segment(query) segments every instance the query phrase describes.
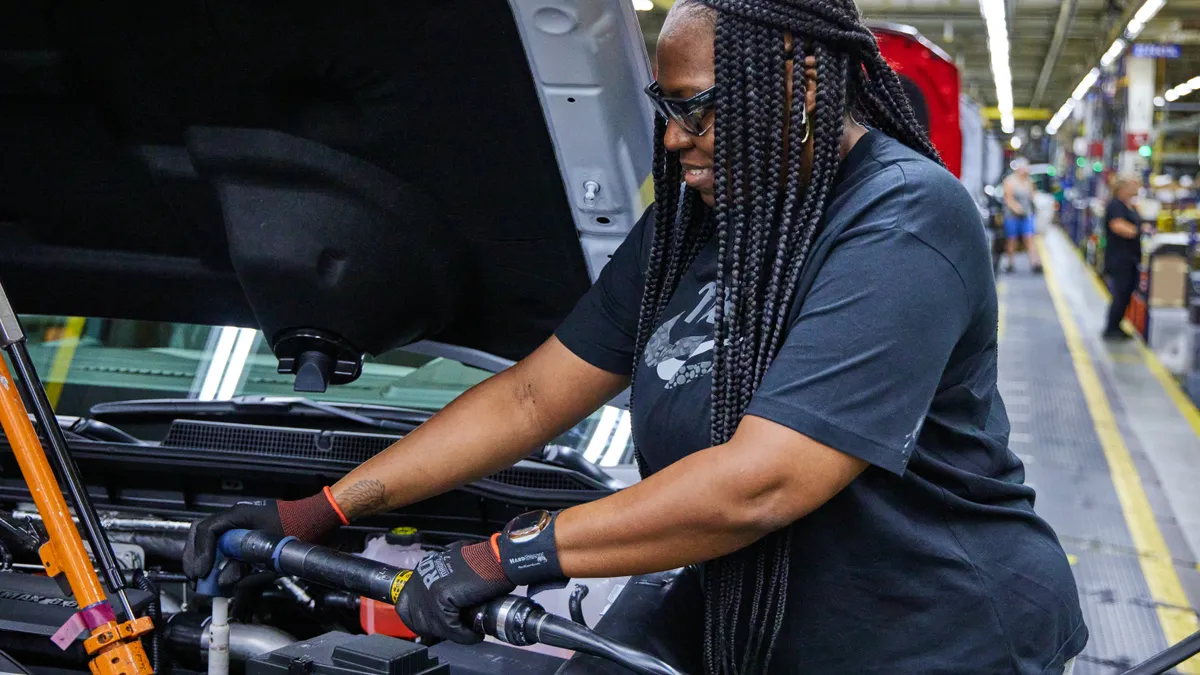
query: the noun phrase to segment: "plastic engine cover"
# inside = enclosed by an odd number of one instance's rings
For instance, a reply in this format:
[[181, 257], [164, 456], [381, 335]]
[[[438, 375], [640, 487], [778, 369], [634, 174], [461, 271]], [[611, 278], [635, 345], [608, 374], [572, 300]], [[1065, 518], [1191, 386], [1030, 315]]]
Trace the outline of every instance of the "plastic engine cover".
[[450, 666], [431, 656], [425, 646], [380, 635], [354, 635], [338, 632], [331, 632], [309, 640], [302, 641], [257, 657], [247, 663], [245, 675], [451, 675]]

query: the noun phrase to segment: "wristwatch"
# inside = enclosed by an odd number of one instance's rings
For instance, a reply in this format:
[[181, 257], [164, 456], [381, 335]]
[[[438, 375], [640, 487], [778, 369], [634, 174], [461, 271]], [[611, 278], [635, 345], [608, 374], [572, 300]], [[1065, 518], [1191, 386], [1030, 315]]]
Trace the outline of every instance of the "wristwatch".
[[497, 554], [506, 575], [516, 585], [536, 584], [563, 578], [554, 537], [554, 526], [558, 513], [544, 510], [538, 510], [522, 514], [508, 522], [500, 533], [496, 536]]

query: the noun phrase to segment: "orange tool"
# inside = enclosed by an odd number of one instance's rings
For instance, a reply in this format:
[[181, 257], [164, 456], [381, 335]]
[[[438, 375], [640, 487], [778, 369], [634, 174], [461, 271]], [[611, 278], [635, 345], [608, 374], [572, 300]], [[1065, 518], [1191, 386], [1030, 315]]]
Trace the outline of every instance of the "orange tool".
[[[8, 365], [0, 357], [0, 421], [50, 538], [38, 551], [49, 577], [64, 575], [80, 609], [55, 637], [56, 644], [63, 648], [86, 630], [91, 634], [83, 643], [90, 658], [89, 667], [92, 675], [151, 675], [153, 671], [139, 638], [154, 628], [149, 617], [135, 618], [120, 584], [110, 584], [122, 603], [128, 621], [119, 623], [87, 553], [41, 443], [34, 429]], [[40, 425], [51, 435], [51, 430], [61, 433], [52, 412], [47, 419], [44, 394], [25, 349], [23, 332], [0, 285], [0, 343], [21, 373], [25, 392], [34, 403]], [[71, 485], [80, 515], [91, 503], [83, 504], [76, 488], [83, 489], [81, 485]], [[93, 550], [108, 549], [106, 539], [102, 546], [93, 541]], [[73, 465], [60, 467], [70, 477]], [[64, 441], [59, 453], [61, 461], [66, 450]]]

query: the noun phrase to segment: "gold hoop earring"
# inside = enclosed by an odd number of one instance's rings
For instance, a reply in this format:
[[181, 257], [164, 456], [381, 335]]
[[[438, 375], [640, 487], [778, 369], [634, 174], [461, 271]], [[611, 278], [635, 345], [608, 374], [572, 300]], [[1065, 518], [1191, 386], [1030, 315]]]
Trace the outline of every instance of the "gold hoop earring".
[[806, 106], [802, 106], [801, 110], [802, 112], [802, 121], [805, 127], [805, 135], [798, 141], [805, 144], [811, 135], [812, 128], [811, 121], [808, 115]]

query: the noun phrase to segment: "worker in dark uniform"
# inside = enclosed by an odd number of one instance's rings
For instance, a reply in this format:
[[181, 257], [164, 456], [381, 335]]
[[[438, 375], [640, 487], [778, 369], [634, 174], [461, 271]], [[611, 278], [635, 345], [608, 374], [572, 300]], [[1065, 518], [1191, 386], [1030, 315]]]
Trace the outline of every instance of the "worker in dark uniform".
[[396, 602], [399, 616], [419, 635], [469, 642], [480, 641], [459, 611], [526, 585], [559, 579], [634, 575], [697, 565], [702, 575], [704, 618], [690, 647], [710, 673], [933, 674], [1059, 675], [1088, 639], [1070, 566], [1054, 532], [1034, 511], [1021, 460], [1007, 448], [1009, 424], [996, 384], [997, 298], [984, 234], [971, 195], [943, 166], [851, 0], [684, 0], [673, 5], [658, 40], [655, 83], [646, 90], [658, 112], [654, 170], [655, 201], [554, 336], [527, 358], [462, 395], [405, 438], [310, 499], [237, 506], [193, 527], [184, 562], [190, 576], [210, 571], [217, 534], [234, 526], [318, 539], [343, 522], [426, 499], [509, 466], [631, 385], [633, 432], [643, 480], [613, 495], [555, 513], [525, 514], [488, 541], [451, 546], [424, 559]]
[[1137, 288], [1141, 255], [1141, 239], [1144, 223], [1134, 204], [1142, 183], [1136, 178], [1122, 177], [1115, 182], [1111, 201], [1107, 205], [1105, 216], [1106, 245], [1104, 259], [1104, 268], [1109, 280], [1111, 299], [1103, 338], [1109, 340], [1127, 340], [1133, 337], [1122, 329], [1120, 324], [1126, 313], [1132, 294]]

